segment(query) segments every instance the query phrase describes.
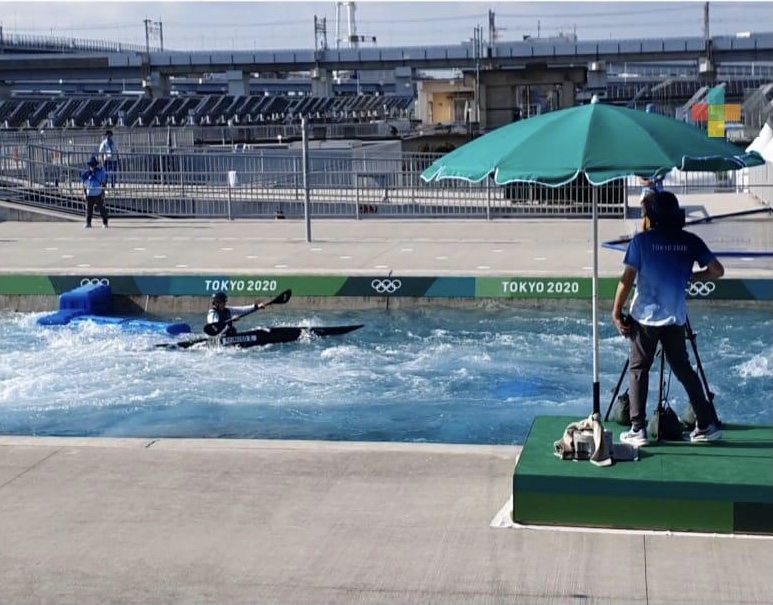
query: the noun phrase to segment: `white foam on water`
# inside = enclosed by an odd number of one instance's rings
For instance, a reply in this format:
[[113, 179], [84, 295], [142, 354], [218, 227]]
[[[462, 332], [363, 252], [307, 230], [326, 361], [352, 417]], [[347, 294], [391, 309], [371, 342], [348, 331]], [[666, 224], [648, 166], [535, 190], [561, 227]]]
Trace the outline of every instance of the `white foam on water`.
[[758, 354], [736, 367], [738, 374], [741, 378], [768, 378], [773, 377], [773, 363], [770, 356], [766, 356], [762, 354]]
[[[0, 335], [6, 345], [0, 353], [0, 433], [135, 436], [244, 437], [415, 441], [521, 444], [535, 414], [559, 414], [582, 418], [590, 410], [592, 389], [592, 334], [589, 306], [549, 305], [516, 309], [488, 303], [472, 310], [442, 309], [293, 314], [290, 310], [255, 317], [263, 325], [329, 325], [364, 323], [366, 328], [340, 337], [312, 338], [296, 343], [241, 350], [235, 348], [170, 351], [153, 347], [173, 338], [156, 334], [127, 334], [118, 327], [84, 323], [77, 326], [42, 327], [35, 324], [40, 314], [0, 314]], [[693, 322], [708, 379], [725, 421], [770, 422], [772, 331], [758, 329], [767, 319], [766, 310], [707, 308]], [[604, 408], [627, 357], [628, 345], [607, 321], [601, 323], [601, 388]], [[671, 391], [678, 403], [685, 397], [678, 386]], [[180, 318], [200, 327], [203, 318]]]

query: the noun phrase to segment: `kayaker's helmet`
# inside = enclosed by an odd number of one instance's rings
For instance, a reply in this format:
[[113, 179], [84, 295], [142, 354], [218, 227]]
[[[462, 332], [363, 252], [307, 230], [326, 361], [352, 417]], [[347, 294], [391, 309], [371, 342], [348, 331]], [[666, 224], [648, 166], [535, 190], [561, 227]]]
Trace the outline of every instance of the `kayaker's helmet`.
[[214, 293], [211, 298], [213, 304], [216, 303], [220, 303], [224, 304], [227, 302], [228, 298], [225, 292], [221, 291]]

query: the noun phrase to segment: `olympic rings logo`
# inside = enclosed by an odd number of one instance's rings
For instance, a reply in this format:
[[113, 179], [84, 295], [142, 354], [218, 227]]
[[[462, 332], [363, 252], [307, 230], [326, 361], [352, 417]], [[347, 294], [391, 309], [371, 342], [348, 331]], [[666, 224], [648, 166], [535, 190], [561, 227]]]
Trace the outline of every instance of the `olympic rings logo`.
[[397, 279], [373, 279], [370, 286], [379, 294], [392, 294], [401, 288], [402, 284], [401, 280]]
[[107, 278], [83, 278], [80, 282], [80, 286], [93, 285], [102, 285], [109, 286], [111, 281]]
[[687, 294], [691, 296], [707, 296], [713, 292], [716, 288], [716, 284], [712, 282], [703, 282], [697, 281], [695, 282], [691, 282], [686, 289]]

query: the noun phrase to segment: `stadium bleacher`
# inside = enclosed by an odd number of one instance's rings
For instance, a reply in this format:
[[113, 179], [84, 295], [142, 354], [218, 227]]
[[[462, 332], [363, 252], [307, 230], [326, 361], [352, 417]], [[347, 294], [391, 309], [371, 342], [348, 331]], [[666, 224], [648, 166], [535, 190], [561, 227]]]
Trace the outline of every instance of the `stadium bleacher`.
[[345, 119], [351, 120], [382, 119], [392, 117], [406, 117], [413, 102], [412, 97], [370, 95], [329, 97], [236, 96], [228, 95], [183, 96], [181, 97], [108, 97], [83, 96], [51, 99], [12, 99], [0, 101], [0, 127], [12, 129], [103, 127], [121, 124], [128, 127], [139, 126], [212, 125], [284, 124], [299, 121], [302, 116], [319, 121], [333, 122]]

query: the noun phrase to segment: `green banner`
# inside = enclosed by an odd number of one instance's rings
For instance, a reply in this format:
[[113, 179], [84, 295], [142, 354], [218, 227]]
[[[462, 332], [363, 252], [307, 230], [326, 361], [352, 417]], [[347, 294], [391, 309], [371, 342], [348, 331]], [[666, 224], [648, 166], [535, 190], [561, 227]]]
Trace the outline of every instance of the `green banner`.
[[0, 275], [0, 295], [55, 295], [61, 292], [56, 290], [51, 278], [46, 276], [32, 275]]
[[477, 298], [504, 298], [527, 299], [589, 299], [592, 295], [592, 284], [590, 278], [535, 278], [504, 277], [500, 278], [477, 278], [475, 294]]
[[153, 295], [192, 296], [207, 296], [219, 291], [224, 291], [233, 297], [245, 297], [250, 298], [272, 296], [286, 289], [292, 289], [296, 296], [336, 296], [346, 281], [345, 277], [329, 276], [174, 276], [162, 278], [154, 277], [139, 277], [135, 280], [142, 293]]
[[[589, 300], [592, 296], [592, 282], [590, 278], [557, 278], [507, 276], [499, 277], [486, 277], [356, 276], [309, 276], [301, 275], [275, 276], [267, 275], [229, 276], [207, 275], [195, 276], [181, 275], [149, 276], [71, 275], [44, 276], [30, 275], [0, 275], [0, 296], [58, 295], [88, 284], [110, 285], [113, 294], [121, 296], [205, 296], [223, 290], [233, 297], [264, 298], [273, 296], [290, 287], [298, 297], [368, 297], [519, 299], [566, 299]], [[723, 279], [715, 281], [692, 282], [686, 291], [687, 299], [762, 301], [773, 301], [773, 279]], [[613, 299], [619, 278], [599, 278], [599, 298]]]

